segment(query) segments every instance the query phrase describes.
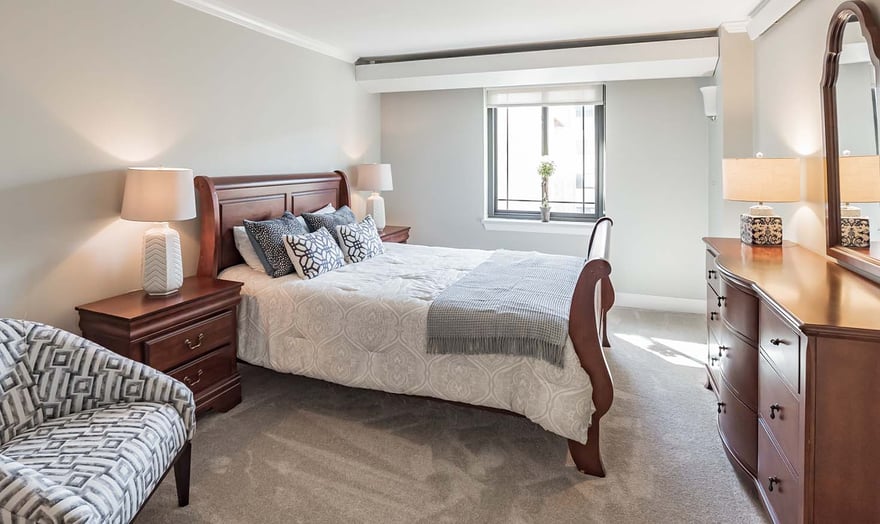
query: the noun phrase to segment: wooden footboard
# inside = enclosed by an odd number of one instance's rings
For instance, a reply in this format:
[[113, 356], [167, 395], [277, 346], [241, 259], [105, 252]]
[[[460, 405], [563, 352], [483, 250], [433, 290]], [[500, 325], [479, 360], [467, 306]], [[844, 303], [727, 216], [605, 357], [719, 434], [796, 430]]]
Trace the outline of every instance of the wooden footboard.
[[569, 449], [573, 460], [581, 472], [600, 477], [605, 477], [605, 469], [602, 461], [600, 447], [600, 419], [609, 409], [613, 400], [613, 384], [602, 346], [609, 346], [607, 335], [607, 314], [614, 302], [614, 293], [610, 278], [611, 266], [607, 259], [610, 252], [610, 232], [613, 222], [606, 217], [599, 220], [595, 226], [591, 237], [586, 264], [582, 270], [574, 291], [570, 312], [569, 333], [582, 367], [590, 377], [592, 388], [592, 400], [595, 410], [593, 414], [586, 444], [569, 440]]

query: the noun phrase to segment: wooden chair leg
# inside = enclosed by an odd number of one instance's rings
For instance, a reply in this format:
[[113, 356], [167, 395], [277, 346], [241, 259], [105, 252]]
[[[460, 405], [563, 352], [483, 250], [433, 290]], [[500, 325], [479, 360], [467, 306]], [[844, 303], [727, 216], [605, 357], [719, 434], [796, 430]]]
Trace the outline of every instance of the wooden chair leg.
[[174, 471], [178, 498], [179, 506], [182, 507], [189, 505], [190, 479], [191, 455], [191, 441], [187, 441], [180, 453], [174, 466]]

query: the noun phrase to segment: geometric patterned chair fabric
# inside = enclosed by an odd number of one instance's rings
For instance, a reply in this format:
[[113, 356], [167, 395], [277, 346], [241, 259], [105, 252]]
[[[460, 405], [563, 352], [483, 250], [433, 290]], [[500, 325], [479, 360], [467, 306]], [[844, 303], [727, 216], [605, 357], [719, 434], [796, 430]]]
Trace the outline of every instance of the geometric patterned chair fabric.
[[129, 523], [170, 468], [175, 465], [180, 505], [188, 504], [190, 443], [195, 426], [195, 406], [192, 393], [185, 385], [145, 365], [132, 361], [72, 333], [32, 322], [0, 318], [0, 523], [15, 522], [66, 523]]

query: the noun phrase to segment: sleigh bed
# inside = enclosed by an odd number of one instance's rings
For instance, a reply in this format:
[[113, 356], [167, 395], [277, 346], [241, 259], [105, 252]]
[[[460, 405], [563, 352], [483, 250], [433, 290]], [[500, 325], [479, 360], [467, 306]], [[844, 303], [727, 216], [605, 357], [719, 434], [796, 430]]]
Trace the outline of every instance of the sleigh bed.
[[346, 174], [338, 171], [329, 173], [212, 178], [199, 176], [195, 182], [200, 208], [201, 235], [198, 274], [244, 282], [239, 327], [239, 358], [252, 364], [350, 386], [433, 398], [520, 414], [568, 440], [571, 456], [580, 471], [597, 477], [606, 475], [600, 452], [600, 420], [612, 403], [613, 387], [602, 347], [607, 346], [606, 315], [614, 300], [609, 261], [611, 220], [598, 220], [572, 296], [564, 364], [559, 366], [524, 356], [494, 355], [436, 355], [425, 352], [425, 321], [427, 309], [435, 296], [492, 255], [487, 251], [386, 244], [386, 253], [309, 280], [301, 280], [295, 274], [273, 279], [246, 266], [234, 245], [233, 228], [245, 220], [265, 220], [289, 211], [297, 215], [331, 204], [336, 208], [350, 204], [350, 190]]

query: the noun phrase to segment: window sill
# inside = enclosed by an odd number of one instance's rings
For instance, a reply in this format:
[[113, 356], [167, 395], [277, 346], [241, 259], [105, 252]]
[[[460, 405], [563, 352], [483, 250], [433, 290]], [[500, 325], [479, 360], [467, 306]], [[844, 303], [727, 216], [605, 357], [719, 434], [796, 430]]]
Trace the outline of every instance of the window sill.
[[488, 218], [484, 218], [482, 222], [484, 229], [488, 231], [506, 231], [536, 233], [561, 234], [567, 235], [588, 236], [591, 232], [595, 222], [579, 222], [559, 221], [541, 222], [540, 220], [518, 219]]

